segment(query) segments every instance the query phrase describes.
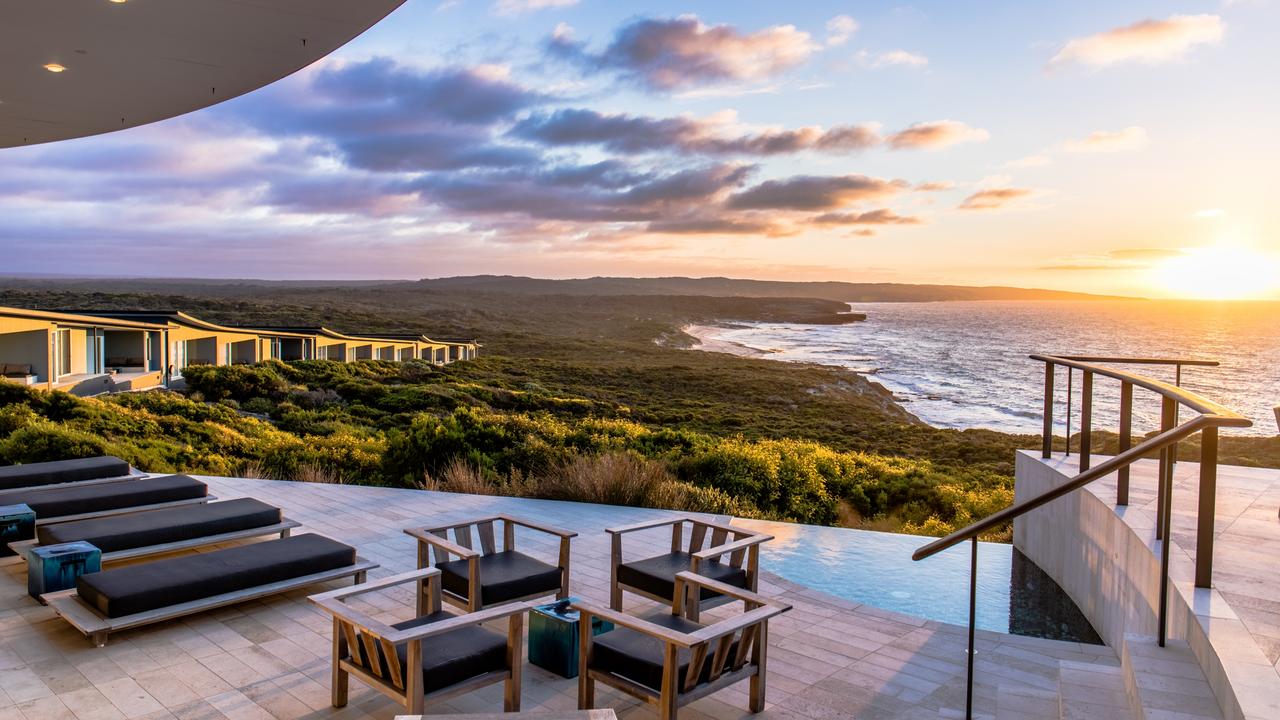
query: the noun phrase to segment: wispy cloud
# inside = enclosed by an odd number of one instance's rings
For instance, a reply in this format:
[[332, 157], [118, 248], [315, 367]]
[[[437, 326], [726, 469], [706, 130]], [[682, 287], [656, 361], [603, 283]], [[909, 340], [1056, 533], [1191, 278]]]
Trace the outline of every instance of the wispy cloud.
[[837, 15], [829, 20], [826, 24], [827, 35], [826, 42], [827, 46], [832, 47], [843, 45], [848, 42], [859, 28], [858, 22], [849, 15]]
[[494, 6], [494, 14], [504, 16], [517, 15], [538, 10], [568, 7], [578, 4], [580, 0], [497, 0]]
[[1128, 62], [1158, 64], [1181, 59], [1194, 47], [1220, 42], [1224, 34], [1225, 25], [1219, 16], [1210, 14], [1174, 15], [1164, 20], [1148, 19], [1125, 26], [1068, 41], [1052, 59], [1051, 64], [1077, 63], [1094, 67], [1102, 67]]
[[938, 149], [961, 143], [987, 141], [990, 136], [986, 130], [972, 127], [962, 122], [953, 120], [941, 120], [913, 124], [904, 130], [891, 134], [886, 140], [893, 149], [916, 148]]
[[980, 190], [971, 194], [962, 201], [957, 209], [984, 211], [1002, 209], [1033, 194], [1032, 190], [1027, 188], [1001, 187]]
[[767, 210], [772, 209], [801, 210], [831, 210], [874, 200], [881, 200], [897, 195], [910, 186], [903, 180], [888, 180], [860, 175], [838, 176], [797, 176], [785, 179], [766, 181], [730, 196], [726, 207], [737, 209]]
[[1186, 254], [1184, 250], [1171, 248], [1124, 248], [1107, 251], [1101, 254], [1089, 254], [1064, 257], [1054, 263], [1039, 267], [1040, 270], [1057, 271], [1089, 271], [1144, 270], [1153, 267], [1160, 261], [1182, 256]]
[[1068, 141], [1063, 144], [1063, 151], [1070, 153], [1107, 153], [1139, 150], [1146, 147], [1149, 141], [1145, 129], [1138, 126], [1131, 126], [1118, 131], [1096, 131], [1080, 139]]
[[929, 64], [928, 58], [921, 54], [900, 49], [875, 54], [862, 50], [857, 57], [859, 62], [868, 67], [877, 68], [891, 66], [924, 67]]
[[553, 55], [574, 61], [589, 72], [611, 72], [645, 89], [662, 92], [714, 84], [766, 80], [792, 69], [806, 61], [818, 48], [809, 35], [792, 25], [777, 25], [753, 32], [743, 32], [730, 25], [705, 25], [693, 14], [670, 19], [641, 18], [630, 22], [618, 29], [608, 46], [599, 52], [591, 52], [585, 44], [564, 36], [553, 36], [547, 45]]

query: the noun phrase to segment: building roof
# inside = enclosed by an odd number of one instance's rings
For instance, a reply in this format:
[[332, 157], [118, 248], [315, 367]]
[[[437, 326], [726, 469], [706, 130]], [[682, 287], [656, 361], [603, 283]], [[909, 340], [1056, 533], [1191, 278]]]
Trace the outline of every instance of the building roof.
[[0, 316], [47, 321], [65, 325], [108, 327], [157, 331], [166, 329], [163, 321], [157, 323], [141, 318], [106, 317], [90, 314], [45, 311], [20, 308], [0, 307]]
[[233, 0], [59, 0], [55, 2], [6, 2], [0, 34], [0, 149], [93, 135], [155, 122], [203, 108], [262, 87], [302, 69], [352, 40], [402, 4], [405, 0], [272, 0], [268, 3]]

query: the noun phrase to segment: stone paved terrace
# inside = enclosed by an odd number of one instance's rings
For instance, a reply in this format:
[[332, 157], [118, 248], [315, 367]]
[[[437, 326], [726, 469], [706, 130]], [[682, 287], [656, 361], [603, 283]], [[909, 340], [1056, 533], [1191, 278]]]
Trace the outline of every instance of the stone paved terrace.
[[[329, 706], [330, 620], [305, 601], [319, 587], [116, 635], [100, 650], [26, 595], [24, 570], [21, 564], [0, 567], [0, 720], [109, 720], [114, 718], [249, 719], [392, 718], [397, 710], [388, 699], [352, 679], [350, 706], [336, 711]], [[966, 629], [888, 612], [840, 600], [766, 574], [760, 590], [793, 603], [794, 609], [771, 624], [768, 709], [756, 717], [748, 714], [745, 682], [697, 702], [681, 712], [682, 718], [962, 718]], [[609, 544], [603, 528], [667, 514], [663, 511], [391, 489], [208, 477], [212, 493], [224, 499], [249, 495], [276, 503], [305, 526], [297, 532], [316, 532], [356, 545], [363, 555], [382, 564], [372, 578], [412, 569], [416, 547], [401, 529], [505, 511], [579, 531], [573, 546], [573, 592], [602, 604], [607, 601]], [[977, 707], [979, 718], [1129, 718], [1117, 657], [1111, 648], [979, 632]], [[576, 683], [526, 665], [523, 692], [524, 709], [564, 710], [576, 708]], [[428, 708], [428, 712], [494, 712], [501, 709], [501, 684]], [[621, 718], [653, 718], [651, 710], [607, 687], [597, 686], [598, 706], [616, 708]], [[410, 593], [375, 595], [376, 605], [363, 608], [393, 620], [411, 615]], [[662, 552], [670, 537], [661, 530], [627, 538], [627, 558]], [[521, 533], [522, 549], [552, 554], [552, 544]], [[642, 601], [628, 595], [627, 611], [643, 611]], [[939, 592], [964, 592], [959, 586]]]

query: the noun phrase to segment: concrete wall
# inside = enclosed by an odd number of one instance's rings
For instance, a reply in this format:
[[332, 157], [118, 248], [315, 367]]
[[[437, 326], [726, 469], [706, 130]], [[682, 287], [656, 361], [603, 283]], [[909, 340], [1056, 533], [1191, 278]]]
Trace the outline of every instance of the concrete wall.
[[[1102, 485], [1100, 481], [1014, 520], [1014, 545], [1052, 577], [1066, 591], [1104, 639], [1119, 654], [1125, 653], [1126, 635], [1140, 635], [1139, 642], [1152, 642], [1158, 631], [1158, 606], [1161, 583], [1160, 542], [1155, 539], [1155, 514], [1139, 505], [1115, 507], [1114, 484]], [[1209, 683], [1227, 720], [1259, 720], [1276, 716], [1255, 709], [1280, 696], [1275, 673], [1218, 590], [1194, 587], [1194, 566], [1190, 555], [1178, 546], [1176, 533], [1171, 549], [1168, 612], [1168, 638], [1186, 640]], [[1064, 483], [1077, 473], [1075, 463], [1064, 463], [1059, 455], [1044, 461], [1037, 452], [1021, 451], [1017, 453], [1015, 501], [1023, 501]], [[1139, 474], [1150, 476], [1149, 487], [1154, 487], [1155, 461], [1141, 461], [1133, 467], [1134, 479], [1131, 494], [1136, 496]]]

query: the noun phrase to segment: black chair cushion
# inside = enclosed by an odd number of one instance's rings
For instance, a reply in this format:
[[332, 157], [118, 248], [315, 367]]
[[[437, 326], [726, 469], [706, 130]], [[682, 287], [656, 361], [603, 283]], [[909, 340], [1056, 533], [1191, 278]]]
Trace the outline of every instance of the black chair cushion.
[[[489, 554], [478, 558], [481, 589], [481, 604], [485, 606], [525, 597], [558, 592], [561, 586], [561, 569], [512, 550]], [[467, 560], [462, 559], [438, 564], [444, 589], [463, 598], [468, 598], [469, 565]]]
[[[616, 578], [621, 583], [669, 601], [673, 599], [676, 573], [691, 570], [692, 556], [684, 552], [675, 552], [619, 565]], [[716, 561], [701, 561], [698, 574], [737, 587], [747, 589], [747, 578], [745, 570]], [[719, 593], [703, 588], [701, 592], [701, 600], [717, 597]]]
[[[507, 669], [507, 640], [505, 636], [479, 626], [467, 626], [439, 635], [424, 639], [422, 668], [425, 692], [430, 693], [445, 689], [476, 676]], [[401, 630], [418, 627], [457, 617], [445, 610], [414, 619], [396, 623], [391, 626]], [[402, 669], [407, 667], [407, 644], [396, 647]], [[388, 677], [390, 672], [379, 644], [378, 657], [384, 677]], [[366, 649], [361, 645], [358, 650], [360, 664], [369, 667]]]
[[7, 490], [97, 479], [128, 476], [130, 472], [130, 464], [116, 457], [110, 456], [99, 456], [87, 458], [23, 464], [0, 467], [0, 490]]
[[116, 618], [350, 566], [355, 562], [356, 552], [352, 547], [318, 535], [304, 534], [287, 538], [249, 544], [209, 552], [164, 559], [82, 575], [76, 580], [79, 597], [107, 617]]
[[[611, 631], [595, 636], [590, 663], [592, 669], [610, 673], [626, 678], [656, 691], [661, 690], [665, 644], [662, 640], [628, 628], [618, 626]], [[705, 626], [668, 613], [658, 613], [643, 619], [683, 633], [695, 633]], [[691, 655], [690, 650], [682, 648], [678, 650], [678, 688], [683, 687]], [[698, 683], [709, 681], [715, 648], [714, 644], [710, 647]], [[726, 668], [732, 664], [736, 654], [738, 642], [734, 640], [725, 659]]]
[[0, 505], [25, 503], [35, 511], [38, 519], [43, 519], [201, 498], [207, 496], [207, 485], [187, 475], [168, 475], [163, 476], [89, 485], [75, 485], [0, 493]]
[[181, 541], [278, 524], [282, 518], [280, 509], [251, 498], [243, 498], [219, 502], [185, 506], [39, 526], [36, 534], [40, 545], [46, 545], [76, 541], [87, 541], [106, 553]]

